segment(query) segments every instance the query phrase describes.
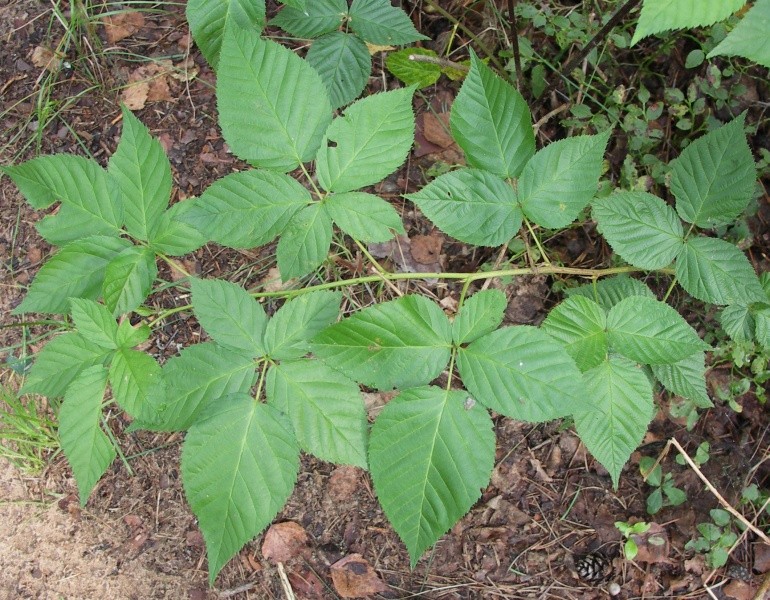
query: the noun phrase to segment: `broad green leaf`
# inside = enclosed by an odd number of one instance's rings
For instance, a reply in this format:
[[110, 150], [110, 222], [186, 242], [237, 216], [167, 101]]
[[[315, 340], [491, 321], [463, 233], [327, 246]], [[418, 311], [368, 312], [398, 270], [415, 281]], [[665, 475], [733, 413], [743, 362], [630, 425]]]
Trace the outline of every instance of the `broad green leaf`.
[[430, 39], [417, 31], [408, 15], [400, 8], [392, 6], [390, 0], [353, 0], [349, 13], [349, 24], [353, 31], [367, 42], [379, 45], [403, 45], [417, 41]]
[[79, 208], [68, 205], [62, 204], [54, 214], [47, 215], [34, 225], [38, 232], [50, 245], [63, 246], [89, 236], [100, 235], [114, 236], [117, 231], [109, 227], [105, 228], [102, 223], [87, 216]]
[[700, 408], [709, 408], [713, 406], [706, 391], [705, 370], [705, 355], [702, 351], [675, 363], [656, 365], [651, 366], [653, 373], [668, 391], [679, 396], [690, 399]]
[[277, 26], [297, 37], [304, 38], [317, 38], [324, 34], [332, 32], [338, 29], [347, 15], [348, 9], [346, 0], [310, 0], [302, 11], [299, 7], [286, 6], [275, 18], [270, 21], [270, 25]]
[[592, 214], [598, 225], [599, 230], [615, 251], [628, 263], [643, 269], [657, 269], [669, 266], [683, 246], [684, 230], [676, 212], [659, 198], [649, 193], [638, 191], [619, 192], [595, 201], [593, 205]]
[[211, 404], [219, 405], [224, 397], [230, 394], [247, 393], [255, 381], [255, 366], [251, 357], [222, 348], [211, 342], [207, 342], [187, 347], [181, 351], [180, 355], [170, 359], [163, 367], [163, 377], [166, 383], [167, 397], [167, 405], [159, 418], [158, 429], [170, 431], [185, 430], [193, 424], [202, 410]]
[[591, 136], [578, 136], [558, 141], [547, 146], [538, 152], [527, 162], [521, 174], [518, 185], [519, 202], [525, 215], [531, 220], [541, 226], [554, 229], [565, 227], [576, 219], [581, 210], [589, 203], [596, 193], [602, 169], [602, 159], [610, 134], [609, 130], [603, 133]]
[[264, 338], [265, 352], [270, 358], [278, 360], [288, 360], [302, 357], [310, 351], [310, 339], [338, 319], [342, 296], [340, 292], [325, 291], [321, 290], [302, 295], [286, 302], [268, 322]]
[[310, 192], [288, 175], [259, 170], [250, 170], [225, 176], [208, 187], [199, 198], [186, 201], [193, 204], [182, 218], [205, 236], [222, 245], [237, 248], [251, 248], [269, 243], [283, 230], [294, 215], [311, 202]]
[[114, 399], [121, 408], [140, 421], [147, 423], [157, 423], [160, 418], [160, 411], [166, 402], [165, 387], [161, 368], [155, 360], [146, 353], [126, 348], [121, 348], [114, 354], [109, 371], [109, 379]]
[[564, 290], [569, 297], [576, 296], [584, 296], [599, 304], [606, 312], [616, 304], [630, 296], [642, 296], [650, 298], [655, 297], [649, 287], [643, 283], [626, 275], [621, 275], [599, 280], [592, 283]]
[[207, 61], [212, 68], [217, 69], [224, 33], [228, 26], [233, 23], [253, 37], [258, 37], [264, 25], [266, 8], [264, 0], [191, 0], [187, 3], [186, 12], [186, 17], [195, 41]]
[[124, 251], [107, 264], [103, 287], [103, 294], [105, 303], [115, 316], [127, 313], [139, 307], [148, 296], [158, 272], [154, 252], [148, 248], [132, 246]]
[[723, 329], [734, 341], [745, 342], [753, 340], [754, 336], [755, 322], [750, 310], [749, 306], [741, 304], [730, 305], [725, 307], [717, 317]]
[[770, 350], [770, 308], [763, 308], [754, 315], [755, 323], [755, 336], [758, 343], [767, 350]]
[[748, 11], [737, 25], [706, 57], [710, 59], [716, 56], [741, 56], [758, 63], [770, 69], [770, 47], [767, 43], [768, 22], [770, 24], [770, 0], [757, 0], [753, 7]]
[[151, 331], [148, 325], [143, 323], [134, 328], [131, 324], [127, 319], [120, 322], [116, 337], [116, 341], [119, 348], [132, 348], [146, 341], [151, 336]]
[[79, 333], [90, 342], [107, 349], [117, 349], [117, 339], [118, 325], [106, 307], [91, 300], [72, 298], [70, 300], [72, 318]]
[[226, 142], [235, 155], [257, 166], [285, 172], [313, 159], [332, 117], [331, 107], [325, 85], [316, 71], [305, 61], [288, 49], [275, 42], [264, 39], [235, 27], [226, 29], [217, 75], [217, 95], [220, 125]]
[[325, 360], [329, 365], [365, 385], [379, 389], [404, 388], [423, 385], [437, 377], [446, 366], [450, 356], [451, 326], [443, 311], [434, 303], [422, 296], [409, 295], [398, 299], [366, 308], [324, 330], [314, 338], [311, 348], [315, 355]]
[[639, 22], [631, 41], [631, 46], [649, 35], [677, 29], [690, 28], [710, 25], [725, 19], [742, 7], [747, 0], [678, 0], [674, 3], [670, 0], [644, 0], [639, 18]]
[[100, 296], [107, 266], [118, 254], [131, 246], [129, 241], [119, 238], [100, 236], [93, 236], [69, 244], [61, 249], [43, 265], [31, 285], [22, 303], [11, 312], [18, 314], [26, 312], [65, 313], [69, 312], [69, 297], [76, 297], [96, 300]]
[[72, 332], [59, 335], [50, 340], [37, 355], [28, 377], [21, 391], [25, 393], [36, 393], [50, 398], [54, 398], [63, 396], [71, 382], [84, 370], [92, 366], [104, 364], [113, 353], [111, 350], [95, 345], [80, 334]]
[[684, 149], [679, 157], [670, 163], [672, 170], [671, 189], [676, 199], [676, 210], [682, 219], [703, 228], [713, 228], [718, 225], [727, 224], [736, 219], [746, 208], [753, 196], [756, 179], [756, 168], [744, 131], [745, 112], [729, 123], [697, 139]]
[[452, 325], [452, 338], [456, 345], [469, 343], [497, 329], [502, 322], [508, 302], [504, 293], [496, 289], [478, 291], [466, 301], [456, 316]]
[[577, 400], [582, 394], [581, 383], [581, 373], [562, 345], [541, 330], [528, 326], [515, 326], [499, 329], [475, 341], [458, 352], [457, 364], [463, 383], [476, 400], [495, 411], [515, 419], [531, 422], [541, 422], [569, 415], [574, 411]]
[[384, 242], [392, 238], [395, 233], [405, 233], [401, 218], [392, 205], [377, 196], [361, 192], [348, 192], [329, 195], [324, 201], [324, 207], [331, 219], [346, 233], [355, 239], [368, 242]]
[[654, 413], [653, 392], [650, 382], [644, 372], [628, 359], [618, 356], [610, 356], [608, 360], [584, 374], [586, 391], [585, 401], [580, 403], [581, 409], [574, 413], [576, 430], [581, 440], [594, 457], [609, 471], [615, 488], [617, 489], [620, 472], [632, 453], [642, 441]]
[[471, 169], [460, 169], [440, 176], [416, 193], [404, 196], [417, 205], [423, 213], [443, 231], [459, 240], [475, 245], [496, 246], [508, 241], [517, 233], [522, 221], [522, 213], [517, 201], [516, 193], [512, 187], [497, 176], [483, 170]]
[[124, 105], [122, 109], [123, 129], [120, 141], [116, 150], [109, 160], [108, 173], [119, 185], [124, 209], [125, 227], [127, 232], [136, 239], [149, 241], [160, 224], [160, 219], [168, 204], [172, 186], [172, 180], [170, 163], [159, 141], [151, 136], [146, 126], [133, 115]]
[[348, 464], [367, 469], [366, 448], [368, 426], [364, 404], [358, 386], [344, 375], [317, 360], [301, 359], [297, 361], [283, 362], [270, 368], [267, 375], [266, 392], [268, 403], [289, 417], [301, 449], [321, 459], [339, 464]]
[[329, 33], [314, 41], [305, 58], [318, 72], [325, 83], [329, 94], [332, 108], [336, 109], [353, 101], [361, 94], [368, 80], [372, 67], [371, 56], [365, 43], [358, 36], [337, 31]]
[[654, 299], [642, 297], [630, 297], [620, 302], [611, 309], [607, 317], [607, 329], [609, 340], [613, 350], [635, 361], [650, 365], [676, 362], [710, 347], [699, 338], [695, 330], [669, 305]]
[[227, 561], [271, 522], [285, 503], [294, 487], [299, 469], [299, 451], [296, 440], [286, 417], [269, 405], [259, 403], [244, 393], [222, 398], [221, 406], [212, 407], [190, 429], [185, 438], [181, 461], [182, 474], [186, 497], [198, 521], [206, 543], [210, 585]]
[[332, 221], [319, 201], [304, 208], [293, 217], [286, 227], [279, 241], [276, 252], [278, 267], [283, 281], [306, 275], [319, 266], [327, 259], [332, 238]]
[[433, 85], [439, 78], [441, 74], [441, 67], [435, 64], [415, 61], [408, 59], [412, 55], [417, 55], [430, 56], [435, 58], [439, 57], [435, 51], [424, 48], [410, 47], [394, 52], [389, 52], [386, 61], [386, 65], [389, 71], [400, 80], [407, 85], [416, 85], [419, 90]]
[[575, 361], [580, 370], [584, 372], [596, 366], [606, 360], [608, 351], [608, 339], [606, 331], [606, 314], [604, 309], [591, 299], [578, 295], [567, 299], [554, 308], [543, 323], [542, 328], [546, 333], [563, 343], [567, 352]]
[[406, 390], [388, 403], [376, 419], [371, 432], [369, 456], [371, 474], [377, 496], [389, 520], [409, 551], [412, 569], [416, 564], [420, 555], [470, 510], [488, 484], [494, 462], [495, 439], [492, 421], [487, 411], [480, 404], [468, 405], [466, 394], [461, 391], [449, 391], [432, 386]]
[[283, 4], [290, 7], [301, 11], [308, 16], [309, 11], [307, 9], [307, 0], [278, 0]]
[[535, 144], [530, 113], [525, 100], [512, 86], [498, 77], [471, 51], [471, 69], [452, 107], [450, 118], [450, 123], [453, 137], [465, 152], [468, 165], [489, 171], [503, 177], [518, 177], [535, 152]]
[[193, 278], [191, 282], [192, 297], [191, 302], [196, 317], [203, 328], [218, 344], [225, 348], [242, 353], [250, 357], [258, 357], [265, 354], [263, 339], [267, 322], [267, 317], [262, 306], [241, 287], [230, 282], [216, 279], [208, 280]]
[[186, 221], [196, 203], [192, 201], [181, 201], [176, 203], [163, 213], [151, 238], [149, 247], [156, 253], [174, 256], [181, 256], [196, 250], [206, 243], [208, 238]]
[[371, 95], [354, 103], [345, 110], [344, 114], [334, 119], [325, 134], [317, 158], [317, 171], [319, 182], [326, 191], [346, 192], [377, 183], [397, 169], [404, 162], [413, 143], [415, 122], [411, 102], [414, 88], [402, 88], [395, 90]]
[[102, 431], [100, 423], [102, 414], [101, 407], [107, 380], [107, 370], [104, 366], [96, 365], [81, 372], [68, 388], [59, 412], [59, 436], [62, 449], [71, 467], [78, 487], [81, 507], [85, 505], [91, 492], [98, 481], [116, 457], [116, 451], [106, 434]]
[[694, 237], [687, 240], [676, 261], [675, 272], [681, 286], [694, 297], [706, 302], [718, 305], [745, 304], [764, 301], [765, 296], [752, 266], [744, 254], [733, 244], [716, 238]]

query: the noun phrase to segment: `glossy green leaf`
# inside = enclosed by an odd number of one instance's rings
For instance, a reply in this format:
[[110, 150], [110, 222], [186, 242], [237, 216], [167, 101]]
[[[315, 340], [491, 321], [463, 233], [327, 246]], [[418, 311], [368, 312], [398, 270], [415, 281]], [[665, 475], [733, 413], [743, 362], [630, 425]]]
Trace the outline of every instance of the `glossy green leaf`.
[[642, 441], [654, 413], [653, 393], [651, 384], [644, 372], [628, 359], [618, 356], [611, 356], [608, 360], [585, 373], [586, 396], [574, 416], [576, 430], [581, 440], [594, 457], [609, 471], [615, 488], [617, 488], [620, 472], [632, 453]]
[[154, 252], [148, 248], [132, 246], [119, 254], [106, 267], [103, 289], [104, 302], [115, 316], [129, 312], [139, 307], [148, 296], [158, 272]]
[[516, 193], [512, 187], [497, 176], [483, 170], [471, 169], [461, 169], [439, 176], [419, 191], [405, 196], [417, 205], [424, 214], [442, 230], [453, 237], [470, 244], [496, 246], [508, 241], [517, 233], [522, 221], [522, 213], [517, 201]]
[[366, 452], [368, 425], [363, 400], [357, 385], [341, 373], [317, 360], [302, 359], [280, 363], [271, 367], [267, 375], [266, 388], [267, 402], [289, 417], [301, 449], [321, 459], [338, 464], [350, 464], [366, 469], [367, 465]]
[[676, 362], [710, 347], [699, 338], [695, 330], [670, 306], [657, 300], [643, 297], [630, 297], [614, 306], [607, 315], [607, 329], [609, 340], [613, 350], [635, 361], [650, 365]]
[[458, 352], [457, 363], [463, 383], [476, 400], [495, 411], [515, 419], [531, 422], [540, 422], [566, 416], [573, 412], [577, 399], [582, 396], [581, 383], [581, 373], [562, 345], [541, 330], [528, 326], [516, 326], [499, 329], [475, 341]]
[[361, 384], [379, 389], [404, 388], [423, 385], [437, 377], [446, 366], [450, 356], [451, 326], [443, 311], [434, 303], [422, 296], [408, 295], [392, 301], [382, 303], [366, 308], [331, 326], [315, 337], [311, 346], [313, 353]]
[[464, 151], [469, 166], [480, 168], [503, 177], [518, 177], [535, 152], [535, 144], [530, 113], [525, 100], [509, 83], [505, 82], [492, 72], [475, 54], [471, 51], [471, 69], [452, 107], [450, 118], [450, 123], [453, 137]]
[[294, 36], [302, 38], [316, 38], [338, 29], [347, 15], [348, 9], [346, 0], [312, 0], [305, 5], [303, 10], [298, 7], [286, 6], [275, 18], [270, 21], [271, 25], [280, 27]]
[[190, 429], [186, 436], [182, 453], [181, 465], [185, 494], [192, 510], [197, 518], [206, 543], [210, 584], [214, 580], [225, 563], [273, 520], [293, 490], [299, 469], [299, 451], [296, 440], [286, 417], [269, 405], [258, 403], [244, 393], [221, 398], [221, 406], [212, 407]]
[[62, 449], [71, 467], [78, 487], [81, 506], [85, 506], [91, 492], [98, 481], [116, 457], [116, 452], [108, 437], [101, 428], [101, 407], [107, 380], [107, 371], [104, 366], [96, 365], [81, 372], [68, 388], [59, 412], [59, 436]]
[[192, 297], [191, 302], [196, 317], [203, 328], [220, 346], [253, 357], [258, 357], [265, 354], [264, 344], [263, 340], [267, 323], [267, 317], [261, 305], [240, 286], [227, 281], [215, 279], [209, 280], [194, 278], [191, 282]]
[[332, 238], [332, 222], [322, 205], [319, 201], [304, 208], [295, 215], [288, 224], [279, 241], [276, 254], [278, 266], [283, 281], [306, 275], [319, 266], [327, 259]]
[[456, 316], [452, 325], [452, 338], [455, 344], [467, 344], [497, 329], [502, 322], [508, 302], [504, 293], [498, 289], [481, 290], [467, 299]]
[[331, 107], [325, 85], [316, 71], [305, 61], [290, 50], [273, 41], [259, 38], [251, 33], [234, 27], [226, 29], [217, 75], [217, 96], [220, 126], [224, 137], [231, 151], [237, 156], [257, 166], [286, 172], [314, 158], [332, 116]]
[[377, 183], [397, 169], [405, 160], [414, 140], [415, 121], [411, 102], [414, 88], [402, 88], [369, 96], [354, 103], [345, 110], [344, 114], [334, 119], [323, 139], [317, 158], [317, 171], [319, 182], [326, 191], [346, 192]]
[[310, 339], [338, 319], [342, 293], [322, 290], [304, 294], [286, 302], [268, 322], [264, 338], [266, 353], [271, 359], [284, 360], [299, 358], [310, 352]]
[[634, 45], [643, 38], [653, 34], [678, 29], [698, 27], [710, 25], [725, 19], [743, 6], [747, 0], [678, 0], [674, 3], [669, 0], [644, 0], [639, 18], [639, 22], [630, 44]]
[[709, 408], [713, 406], [706, 389], [705, 372], [705, 355], [702, 351], [677, 362], [667, 364], [653, 365], [652, 370], [655, 376], [668, 391], [679, 396], [690, 399], [700, 408]]
[[225, 30], [230, 24], [234, 24], [246, 31], [254, 37], [258, 37], [263, 27], [265, 19], [265, 0], [189, 0], [186, 6], [186, 17], [196, 43], [212, 68], [217, 68]]
[[180, 201], [173, 205], [161, 215], [150, 241], [150, 247], [155, 253], [173, 256], [182, 256], [200, 248], [207, 241], [207, 237], [187, 222], [188, 216], [192, 211], [195, 205], [195, 201]]
[[629, 192], [619, 192], [593, 202], [592, 216], [597, 220], [599, 230], [615, 251], [628, 263], [643, 269], [659, 269], [671, 264], [683, 245], [684, 231], [676, 212], [659, 198], [646, 192], [633, 191]]
[[492, 421], [487, 411], [479, 404], [467, 405], [467, 395], [461, 391], [450, 391], [431, 386], [407, 390], [388, 403], [376, 419], [371, 432], [369, 455], [371, 473], [376, 493], [389, 520], [409, 551], [412, 569], [423, 552], [470, 510], [488, 484], [494, 462], [495, 439]]
[[117, 337], [118, 325], [115, 319], [105, 306], [91, 300], [72, 298], [70, 300], [72, 318], [79, 333], [90, 342], [107, 349], [117, 349]]
[[610, 134], [609, 130], [603, 133], [591, 136], [577, 136], [555, 142], [536, 153], [526, 164], [521, 174], [518, 185], [519, 202], [525, 215], [532, 221], [544, 227], [556, 229], [564, 227], [571, 223], [596, 194], [602, 169], [603, 156]]
[[109, 370], [109, 379], [113, 397], [120, 407], [134, 417], [145, 423], [157, 423], [160, 418], [160, 412], [163, 408], [166, 401], [165, 386], [161, 368], [153, 357], [143, 352], [121, 347], [114, 355]]
[[324, 201], [324, 208], [340, 229], [355, 239], [368, 242], [384, 242], [392, 238], [395, 233], [405, 233], [401, 218], [392, 205], [377, 196], [361, 192], [348, 192], [329, 195]]
[[393, 6], [389, 0], [353, 0], [349, 13], [349, 24], [353, 31], [367, 42], [379, 45], [402, 45], [429, 38], [417, 32], [410, 18], [402, 9]]
[[676, 199], [676, 210], [681, 218], [700, 227], [709, 228], [732, 222], [745, 210], [753, 196], [756, 179], [756, 168], [744, 131], [745, 112], [729, 123], [699, 138], [686, 147], [678, 158], [670, 163], [672, 170], [671, 189]]
[[592, 283], [564, 290], [569, 297], [576, 296], [584, 296], [599, 304], [604, 310], [608, 311], [616, 304], [630, 296], [641, 296], [651, 298], [656, 298], [649, 287], [640, 281], [624, 275], [620, 275], [599, 280]]
[[608, 351], [608, 339], [606, 329], [606, 312], [600, 305], [586, 297], [577, 295], [567, 299], [552, 309], [542, 326], [543, 330], [552, 337], [562, 342], [567, 352], [575, 361], [580, 370], [584, 372], [596, 366], [606, 360]]
[[358, 36], [336, 31], [327, 34], [314, 41], [305, 58], [318, 72], [325, 83], [329, 94], [332, 108], [335, 109], [350, 103], [360, 95], [366, 84], [372, 69], [371, 55], [365, 43]]
[[708, 53], [707, 58], [711, 59], [715, 56], [740, 56], [770, 68], [770, 47], [767, 43], [768, 22], [770, 24], [770, 0], [758, 0], [732, 31], [714, 48]]
[[439, 78], [441, 74], [441, 67], [432, 63], [413, 61], [408, 58], [412, 55], [417, 55], [430, 56], [436, 58], [438, 57], [437, 53], [430, 49], [415, 47], [412, 47], [389, 53], [386, 60], [386, 65], [389, 71], [406, 85], [416, 85], [419, 90], [433, 85]]

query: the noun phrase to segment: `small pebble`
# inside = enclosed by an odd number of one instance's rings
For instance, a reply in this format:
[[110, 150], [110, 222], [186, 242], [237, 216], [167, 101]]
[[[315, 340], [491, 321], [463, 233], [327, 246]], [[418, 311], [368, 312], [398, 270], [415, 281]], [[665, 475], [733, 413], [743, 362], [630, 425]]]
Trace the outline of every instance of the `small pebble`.
[[608, 586], [608, 591], [609, 595], [614, 597], [615, 596], [619, 595], [621, 591], [621, 587], [618, 583], [614, 582], [611, 582]]

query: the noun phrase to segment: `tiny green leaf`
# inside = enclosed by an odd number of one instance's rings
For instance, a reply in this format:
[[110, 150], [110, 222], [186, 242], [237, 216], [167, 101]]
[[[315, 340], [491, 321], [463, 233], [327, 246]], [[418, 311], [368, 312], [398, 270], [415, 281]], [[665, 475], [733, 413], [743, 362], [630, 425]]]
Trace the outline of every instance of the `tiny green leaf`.
[[140, 306], [150, 293], [152, 285], [158, 273], [154, 252], [148, 248], [132, 246], [119, 254], [107, 266], [103, 286], [103, 294], [105, 303], [115, 316], [129, 312]]
[[72, 298], [70, 300], [72, 318], [79, 333], [90, 342], [107, 349], [117, 349], [117, 336], [118, 326], [115, 320], [106, 307], [91, 300]]
[[307, 2], [303, 11], [297, 7], [287, 6], [279, 12], [277, 16], [270, 21], [271, 25], [280, 27], [292, 35], [302, 38], [317, 38], [324, 34], [337, 30], [347, 15], [348, 8], [346, 0], [312, 0]]
[[507, 298], [502, 291], [495, 289], [478, 291], [466, 301], [455, 318], [452, 327], [452, 338], [456, 345], [469, 343], [497, 329], [502, 322], [507, 305]]
[[358, 37], [351, 34], [336, 31], [324, 35], [320, 38], [314, 41], [305, 59], [317, 70], [328, 89], [332, 108], [336, 109], [353, 101], [361, 94], [367, 82], [372, 69], [371, 56], [365, 43]]
[[285, 303], [268, 322], [264, 338], [264, 343], [267, 355], [273, 359], [284, 360], [300, 358], [310, 351], [310, 339], [337, 320], [340, 308], [341, 293], [321, 290], [304, 294]]
[[441, 67], [436, 64], [415, 61], [408, 58], [412, 55], [430, 56], [435, 58], [439, 57], [435, 51], [424, 48], [410, 47], [394, 52], [389, 53], [386, 60], [386, 66], [391, 73], [407, 85], [416, 85], [419, 90], [433, 85], [439, 78], [441, 74]]
[[324, 200], [324, 207], [328, 214], [343, 231], [355, 239], [368, 242], [384, 242], [392, 238], [394, 231], [401, 234], [405, 233], [401, 218], [392, 205], [377, 196], [361, 192], [345, 192], [347, 193], [331, 194]]
[[608, 339], [606, 331], [606, 314], [604, 309], [596, 303], [588, 298], [578, 295], [569, 298], [551, 310], [548, 316], [542, 325], [543, 330], [554, 338], [563, 342], [568, 353], [575, 361], [580, 370], [584, 372], [596, 366], [606, 360], [608, 351]]
[[276, 254], [278, 266], [283, 281], [306, 275], [319, 266], [327, 259], [332, 238], [332, 223], [330, 218], [320, 202], [316, 202], [300, 210], [289, 222], [279, 241]]
[[417, 32], [410, 18], [402, 9], [393, 6], [389, 0], [353, 0], [349, 13], [349, 23], [354, 32], [367, 42], [379, 45], [402, 45], [429, 38]]

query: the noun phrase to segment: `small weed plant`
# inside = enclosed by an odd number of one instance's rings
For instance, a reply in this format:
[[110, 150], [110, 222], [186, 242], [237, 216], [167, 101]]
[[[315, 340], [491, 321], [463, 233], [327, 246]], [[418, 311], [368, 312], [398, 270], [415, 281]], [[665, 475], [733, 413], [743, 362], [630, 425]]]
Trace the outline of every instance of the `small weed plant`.
[[[522, 96], [475, 56], [451, 111], [451, 134], [465, 153], [468, 166], [444, 173], [407, 198], [442, 231], [472, 246], [535, 245], [540, 259], [507, 268], [470, 273], [389, 273], [368, 255], [365, 242], [383, 242], [404, 231], [399, 213], [384, 200], [364, 190], [394, 172], [405, 161], [414, 139], [413, 86], [370, 95], [333, 114], [341, 103], [312, 64], [276, 42], [261, 37], [244, 4], [230, 3], [215, 35], [195, 22], [204, 3], [189, 3], [188, 14], [205, 55], [216, 64], [219, 123], [230, 150], [253, 167], [221, 178], [196, 198], [170, 205], [171, 168], [158, 140], [126, 109], [121, 139], [105, 170], [93, 160], [67, 155], [42, 156], [4, 170], [34, 209], [59, 208], [36, 224], [40, 234], [59, 249], [40, 270], [15, 313], [66, 314], [72, 329], [52, 338], [37, 356], [22, 391], [63, 399], [59, 417], [60, 442], [72, 468], [83, 504], [117, 453], [104, 409], [114, 403], [133, 418], [132, 428], [185, 432], [181, 468], [186, 496], [205, 536], [211, 582], [231, 557], [270, 523], [294, 489], [302, 452], [369, 470], [380, 503], [415, 565], [420, 556], [471, 508], [489, 482], [496, 452], [492, 412], [532, 424], [571, 416], [578, 435], [617, 487], [622, 468], [642, 439], [655, 411], [656, 384], [703, 407], [711, 406], [704, 379], [705, 354], [710, 348], [680, 314], [630, 273], [656, 273], [697, 300], [720, 307], [724, 331], [770, 347], [770, 291], [738, 246], [713, 236], [714, 229], [738, 219], [753, 198], [757, 173], [745, 136], [744, 114], [698, 138], [669, 165], [671, 202], [643, 191], [617, 191], [596, 198], [610, 130], [564, 139], [537, 150], [530, 112]], [[253, 248], [277, 240], [277, 264], [283, 280], [314, 274], [327, 260], [335, 226], [371, 261], [372, 273], [279, 292], [248, 291], [226, 280], [189, 277], [175, 283], [158, 280], [158, 260], [177, 268], [175, 258], [211, 242], [234, 248]], [[493, 288], [471, 293], [474, 282], [532, 274], [584, 278], [539, 326], [501, 326], [506, 308], [505, 293]], [[578, 269], [552, 261], [536, 230], [558, 230], [591, 218], [614, 251], [616, 267]], [[460, 282], [459, 309], [451, 316], [426, 295], [410, 294], [340, 316], [343, 293], [365, 283], [427, 278]], [[289, 30], [289, 17], [307, 9], [304, 36], [322, 35], [346, 22], [357, 36], [374, 41], [366, 11], [384, 11], [388, 1], [358, 0], [329, 26], [310, 31], [338, 1], [290, 2], [278, 23]], [[210, 339], [185, 348], [162, 365], [140, 348], [171, 313], [190, 309]], [[151, 294], [174, 285], [190, 295], [190, 305], [161, 311], [147, 307]], [[370, 425], [359, 388], [399, 391]], [[269, 297], [286, 300], [270, 317], [260, 302]], [[449, 374], [445, 386], [432, 383], [443, 373]]]

